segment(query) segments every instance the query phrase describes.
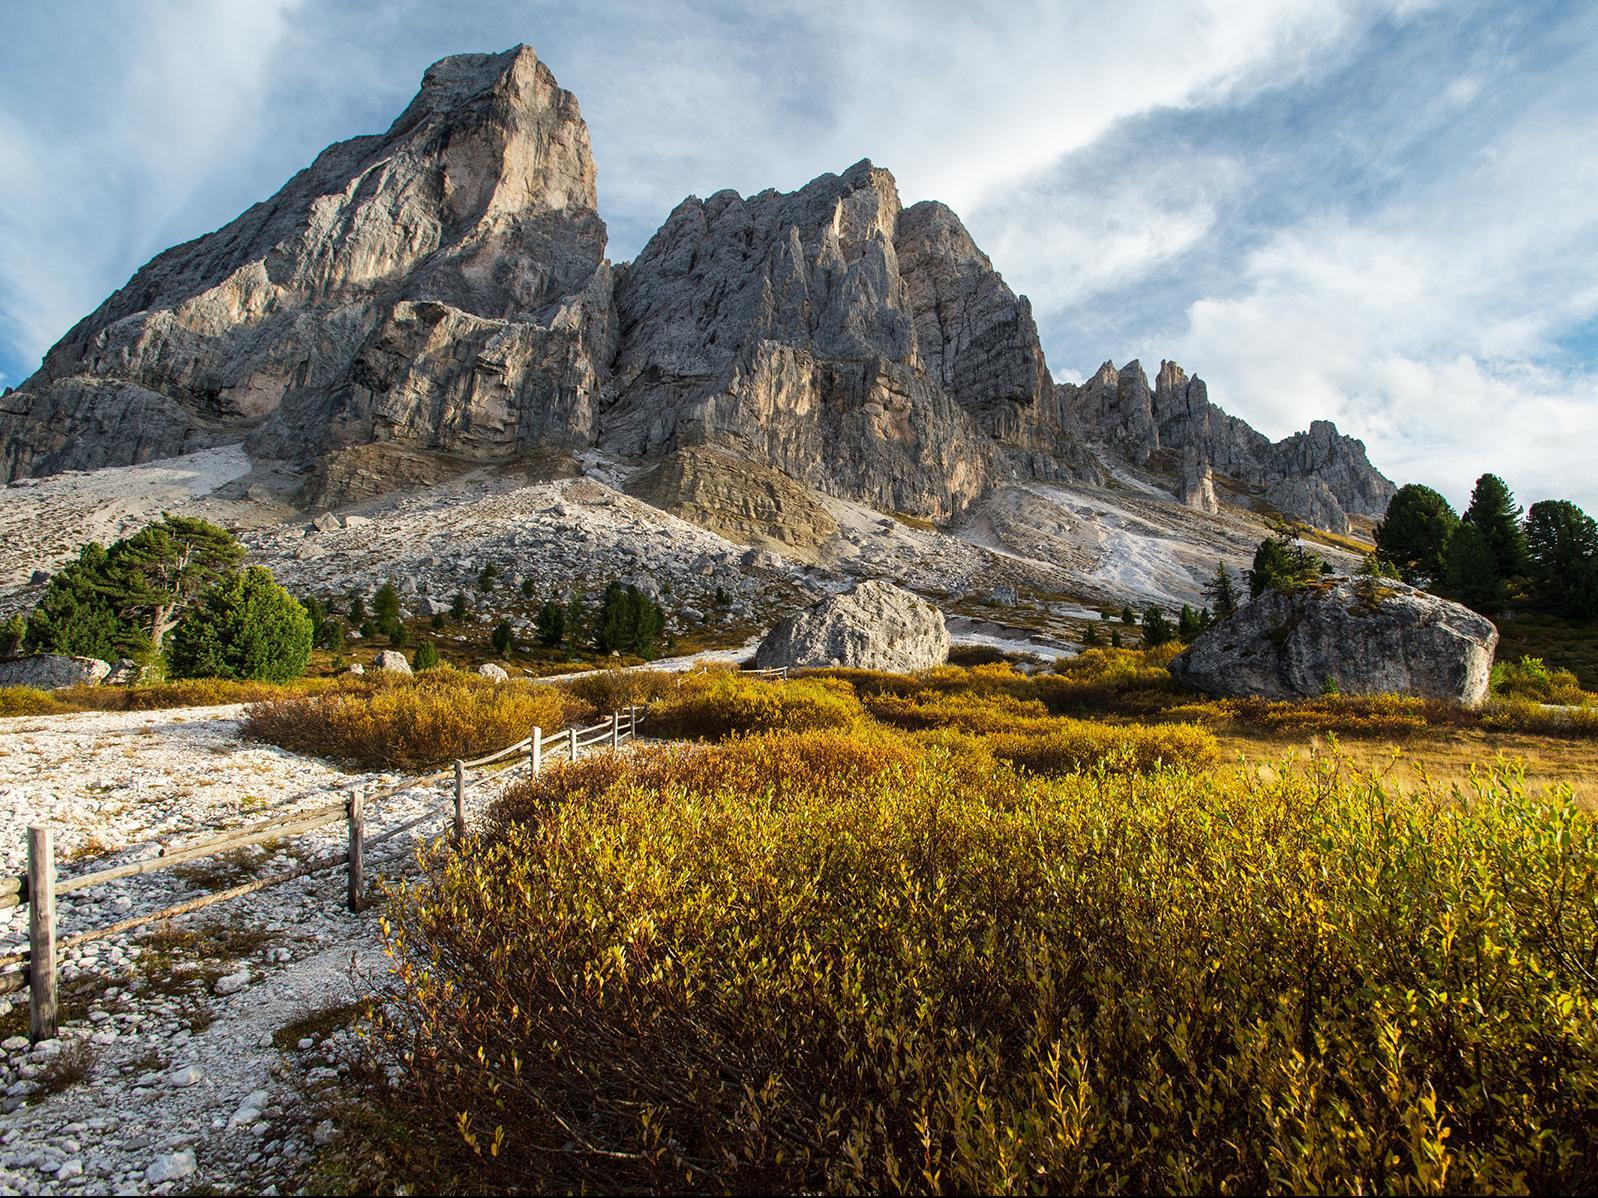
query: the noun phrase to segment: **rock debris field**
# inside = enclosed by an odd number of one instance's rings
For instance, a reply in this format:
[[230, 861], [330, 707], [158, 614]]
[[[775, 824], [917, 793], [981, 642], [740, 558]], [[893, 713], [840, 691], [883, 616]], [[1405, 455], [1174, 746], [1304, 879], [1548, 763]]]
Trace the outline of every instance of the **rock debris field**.
[[[293, 1180], [318, 1145], [337, 1133], [305, 1093], [339, 1085], [353, 1042], [346, 1015], [353, 1000], [381, 985], [386, 968], [375, 911], [352, 915], [345, 907], [346, 871], [336, 867], [64, 953], [59, 961], [63, 1014], [59, 1039], [28, 1045], [26, 992], [0, 1000], [6, 1037], [0, 1055], [0, 1193], [183, 1193], [197, 1188], [268, 1193]], [[157, 845], [340, 801], [351, 784], [394, 782], [400, 775], [342, 773], [325, 763], [240, 739], [238, 706], [131, 713], [90, 713], [9, 720], [0, 739], [0, 862], [7, 873], [25, 869], [25, 826], [43, 821], [55, 828], [60, 877], [153, 856]], [[345, 843], [343, 822], [310, 834], [58, 896], [59, 934], [62, 938], [335, 854]], [[392, 877], [409, 867], [415, 838], [436, 836], [446, 825], [452, 783], [395, 796], [368, 809], [368, 835], [435, 808], [440, 818], [368, 850], [368, 875]], [[0, 913], [6, 954], [26, 945], [26, 907]], [[468, 815], [483, 810], [507, 774], [468, 789]]]

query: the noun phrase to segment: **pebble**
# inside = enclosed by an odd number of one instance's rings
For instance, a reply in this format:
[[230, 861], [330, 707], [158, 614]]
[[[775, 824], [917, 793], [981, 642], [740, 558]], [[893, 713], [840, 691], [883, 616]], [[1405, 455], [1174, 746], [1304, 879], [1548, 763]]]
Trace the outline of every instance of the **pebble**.
[[152, 1185], [158, 1185], [168, 1182], [186, 1179], [195, 1173], [197, 1165], [194, 1152], [190, 1148], [155, 1159], [145, 1170], [145, 1180]]
[[168, 1076], [167, 1084], [174, 1088], [186, 1088], [196, 1084], [202, 1079], [203, 1073], [197, 1065], [190, 1065], [176, 1071]]
[[220, 996], [229, 996], [237, 993], [249, 985], [251, 978], [248, 971], [238, 971], [218, 979], [214, 985], [214, 992]]

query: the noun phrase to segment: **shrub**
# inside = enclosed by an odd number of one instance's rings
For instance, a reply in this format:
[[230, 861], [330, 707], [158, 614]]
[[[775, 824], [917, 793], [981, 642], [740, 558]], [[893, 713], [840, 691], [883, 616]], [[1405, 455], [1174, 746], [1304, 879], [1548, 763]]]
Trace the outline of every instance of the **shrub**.
[[776, 682], [724, 670], [699, 672], [685, 676], [677, 693], [655, 704], [650, 710], [648, 727], [650, 734], [669, 738], [718, 740], [735, 734], [783, 729], [793, 731], [852, 728], [862, 723], [865, 713], [851, 688], [840, 681], [822, 678], [805, 678]]
[[551, 732], [565, 726], [581, 707], [574, 698], [549, 686], [498, 683], [443, 667], [410, 678], [376, 679], [365, 690], [279, 700], [249, 706], [242, 727], [244, 734], [288, 749], [377, 768], [420, 768], [491, 752], [524, 738], [535, 725]]
[[[381, 1061], [393, 1067], [388, 1140], [407, 1184], [444, 1190], [808, 1192], [1588, 1191], [1598, 1184], [1591, 1134], [1598, 1083], [1598, 988], [1584, 955], [1598, 937], [1598, 829], [1565, 795], [1529, 797], [1514, 778], [1482, 777], [1471, 795], [1407, 797], [1322, 765], [1290, 769], [1271, 781], [1178, 771], [1052, 779], [963, 769], [941, 748], [884, 764], [838, 736], [814, 733], [563, 767], [507, 799], [494, 835], [422, 851], [420, 879], [399, 884], [388, 913], [397, 1002], [372, 1030]], [[829, 782], [840, 752], [858, 759], [847, 786]]]
[[1001, 733], [987, 737], [992, 755], [1037, 774], [1058, 775], [1099, 767], [1115, 772], [1150, 771], [1163, 765], [1196, 771], [1213, 765], [1220, 756], [1218, 742], [1211, 732], [1190, 724], [1116, 726], [1085, 721], [1060, 719], [1044, 730], [1020, 733]]
[[309, 660], [313, 638], [313, 622], [301, 604], [275, 583], [270, 572], [263, 567], [252, 567], [206, 592], [188, 611], [173, 632], [169, 655], [169, 670], [174, 678], [214, 677], [239, 680], [285, 681], [303, 673]]
[[1550, 667], [1540, 658], [1524, 655], [1518, 662], [1502, 661], [1494, 665], [1491, 676], [1491, 693], [1497, 698], [1530, 700], [1540, 703], [1571, 705], [1598, 703], [1598, 697], [1582, 689], [1574, 673], [1568, 670]]
[[555, 684], [581, 701], [597, 713], [617, 712], [633, 705], [646, 705], [677, 693], [681, 675], [666, 671], [634, 669], [603, 669]]
[[440, 664], [440, 658], [436, 646], [430, 641], [419, 645], [414, 654], [412, 664], [415, 670], [419, 671], [437, 668]]

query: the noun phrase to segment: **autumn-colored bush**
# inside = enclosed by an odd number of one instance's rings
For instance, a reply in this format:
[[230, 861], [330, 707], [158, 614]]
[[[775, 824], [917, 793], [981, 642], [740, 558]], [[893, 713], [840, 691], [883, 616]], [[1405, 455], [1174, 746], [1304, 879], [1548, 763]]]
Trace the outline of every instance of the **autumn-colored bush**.
[[624, 710], [633, 705], [644, 706], [675, 693], [683, 676], [669, 671], [615, 668], [594, 671], [575, 678], [560, 680], [556, 685], [585, 703], [593, 712], [603, 714]]
[[1480, 725], [1489, 730], [1582, 739], [1598, 737], [1598, 707], [1590, 706], [1560, 707], [1526, 699], [1490, 700], [1479, 712]]
[[[1598, 979], [1598, 828], [1564, 793], [1529, 796], [1515, 777], [1482, 776], [1471, 793], [1403, 795], [1323, 761], [1260, 777], [1173, 769], [1044, 777], [1006, 768], [965, 769], [947, 741], [969, 733], [917, 732], [910, 760], [881, 761], [851, 733], [770, 736], [563, 767], [508, 798], [492, 834], [423, 852], [420, 877], [398, 884], [388, 912], [396, 1001], [373, 1027], [377, 1111], [361, 1155], [393, 1170], [362, 1184], [482, 1192], [1587, 1192], [1598, 1186]], [[847, 786], [834, 781], [842, 756], [854, 762]]]
[[991, 734], [985, 739], [994, 756], [1035, 773], [1058, 775], [1096, 766], [1115, 772], [1148, 771], [1167, 765], [1196, 771], [1213, 765], [1220, 757], [1219, 743], [1211, 732], [1191, 724], [1113, 725], [1081, 720], [1060, 719], [1039, 731]]
[[72, 686], [49, 691], [28, 687], [0, 687], [0, 716], [56, 714], [84, 711], [133, 711], [252, 703], [299, 696], [361, 690], [368, 684], [353, 676], [334, 678], [300, 678], [283, 683], [205, 678], [129, 686]]
[[782, 681], [730, 671], [696, 671], [683, 678], [676, 692], [650, 707], [646, 732], [657, 737], [718, 740], [737, 734], [775, 730], [801, 731], [850, 728], [864, 720], [864, 711], [850, 686], [836, 679], [807, 677]]
[[1576, 675], [1570, 670], [1549, 666], [1540, 658], [1524, 655], [1517, 661], [1500, 661], [1494, 665], [1491, 674], [1491, 692], [1494, 697], [1506, 700], [1524, 700], [1538, 703], [1571, 706], [1598, 705], [1598, 696], [1582, 689]]
[[548, 685], [495, 681], [441, 667], [411, 677], [377, 678], [361, 690], [276, 700], [249, 706], [242, 727], [243, 734], [296, 751], [377, 768], [394, 769], [421, 768], [488, 753], [523, 739], [536, 726], [554, 732], [587, 710], [579, 699]]

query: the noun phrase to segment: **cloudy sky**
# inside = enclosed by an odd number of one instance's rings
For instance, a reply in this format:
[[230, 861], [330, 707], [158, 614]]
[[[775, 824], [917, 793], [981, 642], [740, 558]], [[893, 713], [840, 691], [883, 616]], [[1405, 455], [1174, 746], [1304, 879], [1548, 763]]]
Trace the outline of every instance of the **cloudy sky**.
[[1051, 365], [1059, 378], [1081, 377], [1106, 360], [1173, 358], [1208, 380], [1214, 400], [1278, 438], [1326, 416], [1367, 442], [1374, 462], [1397, 481], [1428, 481], [1462, 504], [1477, 473], [1500, 472], [1523, 500], [1567, 496], [1598, 510], [1598, 3], [1397, 0], [1046, 0], [990, 4], [829, 0], [754, 5], [611, 0], [440, 5], [420, 0], [152, 0], [116, 5], [61, 0], [9, 10], [0, 91], [0, 383], [19, 382], [56, 338], [161, 248], [211, 230], [272, 191], [330, 141], [387, 127], [436, 58], [529, 42], [580, 101], [591, 128], [613, 258], [630, 258], [684, 194], [794, 187], [867, 156], [896, 173], [905, 202], [936, 197], [955, 207], [1013, 286], [1032, 297]]

